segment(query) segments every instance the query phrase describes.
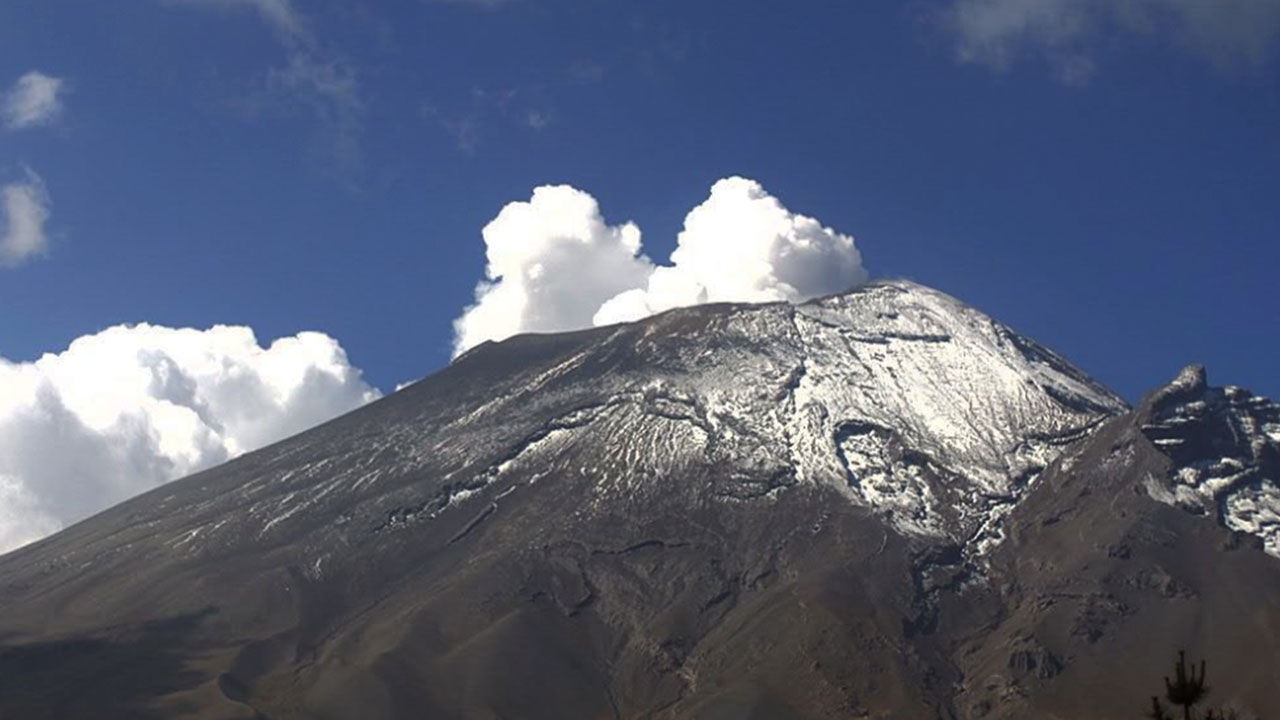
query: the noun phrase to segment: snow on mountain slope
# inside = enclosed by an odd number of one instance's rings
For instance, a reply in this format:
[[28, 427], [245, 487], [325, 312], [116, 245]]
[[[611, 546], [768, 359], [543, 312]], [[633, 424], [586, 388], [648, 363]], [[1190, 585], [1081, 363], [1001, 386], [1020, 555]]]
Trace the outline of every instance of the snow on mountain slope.
[[[966, 512], [979, 514], [1012, 497], [1056, 456], [1063, 444], [1075, 439], [1104, 416], [1125, 410], [1124, 403], [1057, 355], [947, 295], [913, 284], [887, 283], [797, 308], [795, 317], [807, 370], [797, 387], [794, 423], [808, 432], [804, 437], [813, 451], [798, 457], [805, 475], [816, 478], [840, 476], [832, 460], [841, 461], [853, 497], [891, 512], [900, 528], [928, 533], [942, 530], [938, 523], [957, 504]], [[959, 496], [943, 503], [946, 494]]]
[[1057, 355], [944, 293], [903, 281], [884, 281], [803, 304], [708, 305], [671, 311], [644, 321], [560, 335], [528, 335], [477, 347], [438, 374], [354, 415], [246, 457], [229, 466], [157, 491], [154, 500], [117, 509], [130, 515], [129, 529], [106, 538], [71, 541], [59, 562], [71, 567], [115, 556], [145, 538], [160, 538], [167, 552], [218, 556], [261, 543], [292, 543], [311, 576], [320, 576], [348, 547], [456, 512], [485, 521], [510, 492], [538, 492], [542, 478], [573, 475], [592, 478], [592, 491], [577, 514], [615, 514], [656, 495], [671, 503], [770, 501], [787, 488], [801, 484], [826, 485], [886, 518], [902, 532], [957, 543], [997, 540], [999, 519], [1024, 488], [1061, 450], [1098, 422], [1125, 409], [1123, 402]]
[[[546, 404], [567, 391], [588, 396], [485, 475], [464, 487], [490, 483], [519, 468], [532, 475], [571, 470], [563, 460], [573, 447], [591, 447], [591, 465], [578, 470], [598, 475], [597, 499], [604, 508], [634, 492], [665, 491], [652, 477], [679, 474], [707, 463], [730, 471], [712, 483], [718, 497], [734, 500], [765, 498], [795, 483], [821, 483], [839, 488], [850, 500], [883, 513], [903, 532], [967, 540], [1068, 444], [1104, 417], [1125, 410], [1124, 403], [1057, 355], [947, 295], [906, 281], [887, 281], [802, 305], [705, 306], [671, 312], [636, 325], [615, 326], [610, 336], [529, 379], [531, 401]], [[475, 438], [496, 414], [510, 418], [510, 407], [485, 406], [467, 417], [468, 435]], [[608, 366], [606, 358], [623, 356], [627, 362]]]

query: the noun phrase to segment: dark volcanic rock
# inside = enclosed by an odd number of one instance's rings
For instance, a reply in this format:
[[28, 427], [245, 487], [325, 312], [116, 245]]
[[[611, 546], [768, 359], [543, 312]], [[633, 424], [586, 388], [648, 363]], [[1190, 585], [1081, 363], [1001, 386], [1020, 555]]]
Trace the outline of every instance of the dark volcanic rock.
[[1267, 658], [1280, 651], [1280, 561], [1262, 551], [1272, 535], [1276, 408], [1265, 401], [1184, 378], [1134, 412], [1060, 357], [943, 294], [895, 281], [801, 306], [707, 306], [676, 311], [628, 325], [485, 345], [401, 393], [292, 439], [133, 500], [0, 560], [0, 718], [816, 718], [1125, 717], [1138, 715], [1178, 646], [1208, 656], [1220, 697], [1250, 711], [1280, 707]]

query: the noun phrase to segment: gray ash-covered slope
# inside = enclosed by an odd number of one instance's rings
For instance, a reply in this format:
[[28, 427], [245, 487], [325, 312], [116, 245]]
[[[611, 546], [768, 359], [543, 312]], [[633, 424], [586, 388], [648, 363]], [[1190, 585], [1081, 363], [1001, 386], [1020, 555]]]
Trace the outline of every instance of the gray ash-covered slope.
[[[1260, 550], [1276, 534], [1276, 407], [1233, 390], [1169, 390], [1135, 411], [1058, 356], [946, 295], [906, 282], [884, 282], [804, 305], [716, 305], [674, 311], [633, 324], [487, 344], [405, 391], [297, 437], [145, 495], [0, 560], [0, 717], [387, 718], [908, 718], [1006, 716], [1034, 707], [1067, 719], [1106, 716], [1068, 700], [1084, 688], [1139, 675], [1143, 684], [1094, 699], [1118, 718], [1140, 706], [1182, 630], [1221, 650], [1245, 632], [1259, 651], [1280, 651], [1280, 562]], [[1279, 703], [1274, 689], [1242, 670], [1242, 703]], [[1100, 669], [1123, 659], [1128, 665], [1099, 680]]]

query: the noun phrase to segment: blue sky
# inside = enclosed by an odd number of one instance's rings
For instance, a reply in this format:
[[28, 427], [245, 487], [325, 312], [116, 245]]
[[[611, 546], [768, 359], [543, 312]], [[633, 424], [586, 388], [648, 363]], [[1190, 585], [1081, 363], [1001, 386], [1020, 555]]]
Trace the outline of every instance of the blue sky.
[[1275, 288], [1280, 250], [1280, 90], [1276, 70], [1277, 3], [1264, 0], [1257, 14], [1207, 25], [1194, 0], [1149, 0], [1151, 24], [1115, 17], [1089, 0], [729, 3], [515, 0], [496, 2], [215, 0], [112, 3], [17, 0], [0, 5], [0, 84], [34, 70], [63, 80], [60, 114], [40, 126], [0, 131], [0, 182], [38, 173], [50, 200], [46, 252], [0, 272], [0, 355], [16, 362], [63, 350], [73, 339], [122, 322], [201, 327], [222, 323], [251, 326], [262, 341], [316, 329], [337, 339], [371, 384], [384, 390], [443, 366], [451, 355], [454, 320], [470, 302], [485, 265], [481, 229], [505, 206], [547, 183], [569, 183], [593, 195], [609, 223], [637, 222], [650, 257], [666, 259], [684, 219], [719, 177], [751, 177], [793, 209], [854, 237], [872, 276], [905, 276], [954, 294], [1060, 351], [1131, 400], [1169, 378], [1187, 361], [1207, 362], [1213, 379], [1280, 396], [1280, 323]]

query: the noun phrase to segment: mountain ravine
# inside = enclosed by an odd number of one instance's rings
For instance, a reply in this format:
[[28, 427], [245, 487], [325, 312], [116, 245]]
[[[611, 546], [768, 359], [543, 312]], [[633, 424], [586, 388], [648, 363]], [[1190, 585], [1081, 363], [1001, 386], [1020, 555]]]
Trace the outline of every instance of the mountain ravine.
[[636, 323], [484, 344], [410, 388], [310, 431], [134, 499], [0, 559], [0, 718], [616, 719], [1053, 718], [1072, 720], [1142, 717], [1179, 647], [1209, 659], [1211, 699], [1251, 717], [1280, 715], [1280, 407], [1237, 388], [1213, 388], [1194, 366], [1133, 409], [1061, 357], [951, 297], [908, 282], [889, 280], [805, 304], [709, 305], [672, 311]]

